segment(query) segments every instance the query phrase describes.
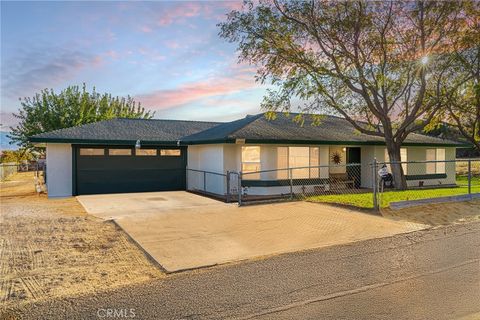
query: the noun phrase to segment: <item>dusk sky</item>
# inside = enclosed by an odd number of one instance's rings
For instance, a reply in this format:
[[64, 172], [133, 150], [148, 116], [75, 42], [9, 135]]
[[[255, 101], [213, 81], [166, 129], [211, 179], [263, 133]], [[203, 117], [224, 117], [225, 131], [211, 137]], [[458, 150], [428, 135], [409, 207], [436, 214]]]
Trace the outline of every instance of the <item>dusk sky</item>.
[[19, 108], [18, 97], [30, 96], [44, 88], [62, 89], [70, 85], [80, 85], [85, 82], [90, 90], [94, 85], [98, 92], [106, 92], [121, 96], [131, 95], [145, 107], [156, 111], [155, 118], [210, 120], [229, 120], [260, 111], [259, 106], [266, 88], [254, 82], [255, 69], [247, 65], [238, 65], [234, 46], [219, 38], [217, 23], [225, 19], [226, 12], [241, 6], [241, 2], [72, 2], [7, 2], [1, 1], [1, 116], [2, 130], [15, 123], [11, 114]]

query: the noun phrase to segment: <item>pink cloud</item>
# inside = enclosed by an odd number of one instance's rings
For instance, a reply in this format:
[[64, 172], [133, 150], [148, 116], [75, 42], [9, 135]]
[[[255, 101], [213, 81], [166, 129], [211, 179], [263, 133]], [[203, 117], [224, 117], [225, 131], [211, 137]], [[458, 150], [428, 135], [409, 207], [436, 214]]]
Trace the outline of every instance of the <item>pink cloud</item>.
[[233, 78], [229, 77], [224, 77], [194, 82], [187, 83], [177, 88], [173, 89], [160, 90], [148, 94], [136, 96], [136, 99], [141, 102], [144, 106], [156, 109], [170, 109], [168, 108], [179, 106], [197, 101], [201, 99], [217, 96], [227, 95], [245, 90], [252, 89], [258, 86], [257, 85], [252, 77], [246, 75]]
[[223, 1], [218, 4], [220, 7], [230, 10], [238, 10], [242, 9], [243, 5], [242, 1]]
[[182, 19], [198, 16], [201, 12], [202, 4], [198, 3], [184, 3], [169, 10], [160, 17], [156, 23], [160, 26], [164, 26], [169, 25], [179, 20], [184, 20]]
[[[220, 1], [216, 2], [188, 2], [182, 3], [162, 14], [157, 20], [157, 26], [166, 26], [174, 23], [186, 21], [189, 18], [200, 16], [208, 18], [214, 18], [223, 17], [228, 11], [235, 10], [240, 10], [242, 7], [242, 1]], [[219, 16], [219, 8], [221, 12], [226, 9], [226, 12]]]
[[143, 26], [140, 28], [140, 32], [141, 31], [145, 33], [151, 33], [153, 30], [148, 26]]

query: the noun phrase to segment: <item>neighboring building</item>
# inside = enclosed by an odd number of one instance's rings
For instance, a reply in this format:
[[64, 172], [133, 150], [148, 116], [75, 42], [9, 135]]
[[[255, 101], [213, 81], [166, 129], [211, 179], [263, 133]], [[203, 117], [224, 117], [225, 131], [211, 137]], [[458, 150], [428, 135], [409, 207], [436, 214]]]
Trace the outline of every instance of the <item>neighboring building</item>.
[[[33, 136], [30, 140], [34, 143], [46, 143], [47, 153], [47, 184], [49, 197], [84, 194], [184, 190], [197, 183], [198, 175], [188, 174], [186, 168], [222, 173], [229, 171], [242, 171], [244, 180], [249, 180], [251, 188], [258, 188], [257, 193], [270, 194], [283, 191], [281, 181], [288, 178], [286, 170], [275, 170], [296, 167], [315, 167], [332, 165], [334, 155], [339, 155], [340, 165], [328, 167], [292, 170], [293, 179], [320, 179], [347, 173], [344, 164], [359, 163], [357, 174], [358, 187], [372, 188], [372, 170], [370, 164], [376, 159], [380, 162], [387, 160], [383, 138], [359, 134], [348, 121], [337, 117], [327, 116], [315, 127], [308, 118], [302, 127], [279, 112], [275, 120], [269, 120], [261, 114], [226, 123], [168, 120], [115, 119], [64, 129]], [[402, 161], [455, 160], [455, 147], [463, 146], [455, 142], [418, 134], [411, 134], [402, 146]], [[455, 184], [455, 168], [437, 163], [424, 163], [412, 170], [405, 167], [409, 185], [417, 185], [421, 179], [427, 186], [430, 179], [445, 184]], [[226, 191], [225, 179], [210, 179], [208, 189], [223, 195]], [[274, 170], [269, 172], [249, 173], [266, 170]]]

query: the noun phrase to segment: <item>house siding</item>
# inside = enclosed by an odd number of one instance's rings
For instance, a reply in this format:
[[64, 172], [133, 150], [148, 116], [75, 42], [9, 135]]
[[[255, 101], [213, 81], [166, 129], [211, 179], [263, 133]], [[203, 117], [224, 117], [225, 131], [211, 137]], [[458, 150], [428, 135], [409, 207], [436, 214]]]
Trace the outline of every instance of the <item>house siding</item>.
[[[189, 146], [187, 150], [188, 157], [187, 158], [187, 165], [189, 169], [193, 169], [213, 172], [218, 173], [225, 173], [224, 164], [224, 145], [220, 144], [215, 144], [213, 145], [201, 145]], [[193, 190], [198, 189], [202, 191], [205, 185], [206, 191], [217, 194], [224, 194], [226, 191], [226, 185], [224, 176], [210, 174], [206, 174], [206, 181], [204, 182], [204, 177], [203, 173], [191, 171], [187, 171], [187, 190]]]
[[65, 197], [72, 196], [72, 148], [71, 144], [55, 144], [49, 143], [46, 145], [47, 183], [48, 197]]
[[[454, 147], [420, 147], [405, 147], [407, 150], [408, 161], [426, 161], [426, 150], [432, 148], [440, 148], [445, 149], [445, 160], [450, 161], [455, 159], [456, 152]], [[456, 173], [455, 162], [446, 163], [445, 173], [447, 174], [447, 178], [443, 179], [427, 180], [410, 180], [406, 182], [409, 187], [419, 186], [420, 181], [423, 181], [424, 186], [444, 184], [447, 185], [456, 183]], [[408, 164], [407, 171], [407, 175], [423, 175], [427, 173], [425, 163], [419, 163], [417, 164]], [[385, 162], [385, 146], [374, 146], [375, 151], [374, 156], [378, 162]], [[373, 185], [370, 180], [370, 185]]]

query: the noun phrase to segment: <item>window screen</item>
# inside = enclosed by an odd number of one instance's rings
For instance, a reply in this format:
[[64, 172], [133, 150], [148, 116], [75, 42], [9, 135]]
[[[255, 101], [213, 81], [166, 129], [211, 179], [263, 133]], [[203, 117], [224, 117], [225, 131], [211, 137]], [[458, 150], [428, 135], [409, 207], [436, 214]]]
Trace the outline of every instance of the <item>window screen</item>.
[[305, 178], [309, 178], [309, 174], [310, 158], [310, 147], [289, 147], [289, 167], [294, 168], [292, 171], [292, 176], [294, 179]]
[[[439, 161], [445, 161], [445, 149], [436, 149], [436, 160]], [[437, 162], [436, 165], [436, 173], [445, 173], [446, 171], [445, 166], [445, 162]]]
[[[257, 172], [261, 170], [260, 159], [260, 146], [243, 146], [242, 149], [241, 160], [242, 158], [242, 172], [245, 173]], [[248, 179], [260, 179], [260, 173], [255, 173], [253, 174], [247, 174], [242, 177]]]
[[[436, 149], [427, 149], [426, 152], [426, 161], [435, 161], [436, 159]], [[434, 162], [427, 162], [426, 165], [426, 173], [429, 174], [435, 174], [436, 172], [436, 163]]]

